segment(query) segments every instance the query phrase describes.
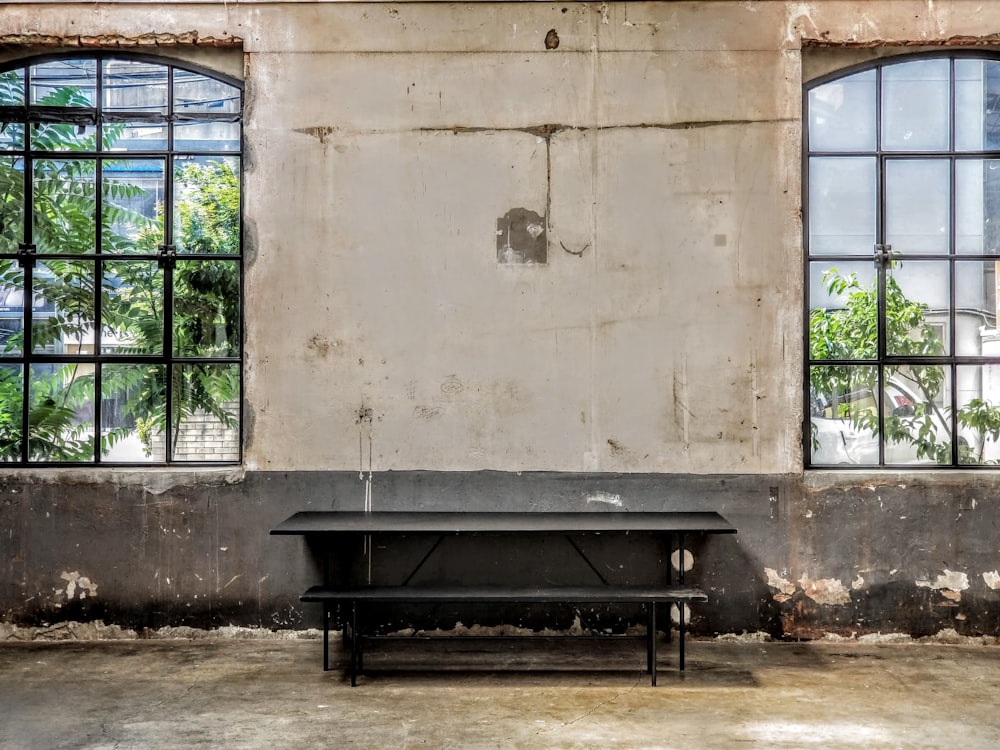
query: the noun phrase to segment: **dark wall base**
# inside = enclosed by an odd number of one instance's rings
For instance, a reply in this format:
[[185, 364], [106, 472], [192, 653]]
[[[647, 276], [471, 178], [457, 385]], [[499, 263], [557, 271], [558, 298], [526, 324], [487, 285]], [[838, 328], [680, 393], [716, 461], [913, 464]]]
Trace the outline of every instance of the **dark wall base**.
[[[720, 511], [738, 527], [739, 535], [691, 541], [694, 564], [688, 578], [706, 588], [712, 601], [695, 609], [691, 627], [696, 634], [764, 631], [776, 637], [811, 638], [827, 633], [900, 632], [922, 637], [950, 627], [965, 635], [1000, 635], [1000, 544], [995, 483], [985, 474], [949, 483], [892, 478], [879, 482], [864, 478], [817, 487], [813, 477], [460, 472], [383, 472], [373, 478], [374, 508], [382, 510], [585, 510], [597, 512], [664, 509]], [[270, 537], [268, 529], [293, 512], [305, 509], [363, 509], [365, 487], [354, 472], [256, 472], [237, 481], [182, 485], [165, 490], [105, 482], [60, 482], [10, 476], [0, 482], [0, 619], [20, 625], [99, 619], [128, 628], [251, 626], [282, 629], [319, 626], [319, 608], [299, 603], [298, 596], [320, 577], [318, 561], [301, 537]], [[487, 610], [474, 613], [481, 625], [624, 628], [634, 620], [630, 613], [564, 608], [554, 612]], [[502, 575], [559, 575], [580, 562], [571, 548], [549, 545], [539, 560], [518, 542], [492, 540], [490, 553]], [[595, 557], [610, 570], [640, 558], [664, 565], [664, 552], [633, 540], [596, 542]], [[427, 575], [450, 577], [468, 574], [474, 552], [456, 542], [427, 569]], [[453, 627], [459, 612], [414, 610], [385, 626]], [[391, 576], [409, 553], [376, 549], [375, 573]], [[501, 575], [478, 567], [476, 576]]]

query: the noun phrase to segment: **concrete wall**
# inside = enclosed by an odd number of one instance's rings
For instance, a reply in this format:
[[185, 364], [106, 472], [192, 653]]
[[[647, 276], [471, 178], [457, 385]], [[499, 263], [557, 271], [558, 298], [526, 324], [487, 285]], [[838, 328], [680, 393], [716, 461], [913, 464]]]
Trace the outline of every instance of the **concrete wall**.
[[[248, 624], [293, 628], [317, 620], [296, 601], [316, 569], [301, 540], [268, 538], [268, 527], [304, 507], [362, 508], [364, 493], [357, 471], [372, 469], [375, 508], [605, 509], [609, 497], [626, 509], [708, 508], [721, 510], [740, 527], [738, 538], [702, 544], [693, 570], [716, 600], [694, 622], [702, 632], [763, 629], [785, 635], [898, 630], [919, 635], [945, 628], [1000, 634], [1000, 569], [994, 473], [802, 473], [801, 90], [803, 80], [871, 57], [945, 44], [980, 45], [1000, 40], [1000, 12], [980, 2], [888, 2], [442, 3], [13, 3], [0, 18], [3, 57], [68, 45], [128, 47], [197, 61], [246, 80], [246, 462], [226, 471], [6, 471], [0, 478], [0, 615], [15, 623], [98, 617], [134, 626]], [[533, 215], [544, 235], [506, 230]], [[507, 262], [523, 252], [541, 263]]]

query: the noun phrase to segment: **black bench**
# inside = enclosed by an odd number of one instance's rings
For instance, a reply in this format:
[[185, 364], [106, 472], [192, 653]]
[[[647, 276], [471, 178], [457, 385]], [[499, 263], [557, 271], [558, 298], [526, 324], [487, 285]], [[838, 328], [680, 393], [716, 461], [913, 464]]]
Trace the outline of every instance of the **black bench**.
[[[343, 632], [351, 650], [351, 685], [357, 685], [357, 675], [363, 672], [364, 642], [375, 635], [366, 632], [363, 609], [377, 604], [410, 603], [641, 604], [646, 616], [647, 671], [656, 685], [656, 606], [676, 603], [679, 611], [679, 671], [684, 669], [684, 611], [687, 604], [708, 601], [704, 591], [685, 584], [683, 565], [679, 566], [675, 582], [669, 566], [654, 576], [666, 582], [647, 585], [609, 582], [574, 540], [575, 536], [610, 534], [643, 534], [667, 537], [667, 553], [684, 550], [684, 534], [731, 534], [737, 530], [716, 512], [416, 512], [306, 511], [294, 514], [270, 531], [276, 535], [304, 535], [323, 555], [324, 585], [309, 588], [299, 599], [323, 604], [323, 670], [329, 670], [329, 636], [331, 615], [337, 610], [343, 617]], [[445, 538], [461, 535], [490, 536], [563, 536], [591, 570], [588, 576], [600, 582], [583, 585], [489, 585], [462, 583], [443, 585], [411, 583]], [[356, 581], [332, 582], [329, 560], [332, 554], [351, 555], [364, 548], [370, 556], [373, 538], [383, 539], [402, 536], [437, 537], [424, 556], [398, 585], [358, 585]]]
[[[321, 586], [313, 586], [299, 598], [304, 602], [318, 602], [324, 605], [323, 633], [324, 670], [329, 670], [329, 624], [332, 605], [343, 605], [347, 608], [345, 625], [350, 629], [348, 639], [351, 649], [350, 672], [352, 686], [356, 686], [358, 674], [363, 672], [364, 641], [367, 637], [360, 625], [363, 621], [360, 611], [362, 604], [394, 602], [407, 603], [437, 603], [452, 602], [475, 603], [549, 603], [642, 604], [646, 614], [646, 629], [647, 671], [651, 677], [651, 685], [656, 686], [656, 605], [669, 603], [684, 604], [708, 601], [708, 596], [694, 586], [594, 586], [474, 587], [378, 586], [336, 588]], [[683, 607], [679, 607], [679, 670], [684, 671], [684, 626]]]

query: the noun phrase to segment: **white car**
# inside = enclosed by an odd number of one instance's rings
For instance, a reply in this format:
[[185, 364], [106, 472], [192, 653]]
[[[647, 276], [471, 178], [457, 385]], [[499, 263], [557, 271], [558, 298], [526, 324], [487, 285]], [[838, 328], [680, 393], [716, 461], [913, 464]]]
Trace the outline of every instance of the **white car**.
[[[841, 406], [848, 405], [852, 416], [835, 416], [830, 400], [821, 395], [813, 394], [810, 422], [811, 465], [879, 465], [879, 434], [857, 423], [857, 416], [866, 412], [872, 416], [878, 407], [874, 392], [868, 389], [855, 392], [840, 400]], [[883, 412], [886, 417], [893, 416], [905, 421], [911, 418], [922, 424], [925, 420], [924, 414], [930, 414], [934, 441], [938, 445], [948, 445], [951, 440], [951, 432], [942, 411], [918, 397], [910, 388], [897, 380], [890, 380], [884, 390]], [[884, 464], [935, 464], [934, 455], [918, 457], [917, 446], [910, 440], [895, 441], [888, 438], [885, 442]]]

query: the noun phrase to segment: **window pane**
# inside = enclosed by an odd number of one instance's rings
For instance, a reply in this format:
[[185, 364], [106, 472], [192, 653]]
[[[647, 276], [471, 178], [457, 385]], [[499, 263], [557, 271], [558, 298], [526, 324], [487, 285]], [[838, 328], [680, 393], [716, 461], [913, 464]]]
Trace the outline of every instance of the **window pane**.
[[161, 208], [164, 197], [164, 161], [160, 159], [109, 160], [103, 161], [102, 176], [103, 214], [102, 237], [102, 251], [106, 253], [125, 253], [132, 252], [155, 253], [163, 241]]
[[0, 253], [17, 253], [19, 243], [24, 242], [24, 160], [19, 157], [0, 156]]
[[102, 460], [113, 462], [165, 462], [166, 448], [163, 429], [166, 410], [166, 368], [162, 365], [113, 364], [102, 367]]
[[874, 150], [876, 145], [875, 84], [875, 71], [870, 70], [833, 81], [809, 90], [809, 148], [814, 151], [855, 151]]
[[890, 465], [951, 464], [950, 376], [947, 368], [939, 365], [912, 365], [889, 372], [885, 393], [884, 409], [885, 415], [885, 464]]
[[0, 106], [21, 106], [25, 104], [24, 91], [24, 69], [16, 69], [0, 73]]
[[93, 253], [96, 240], [96, 162], [90, 159], [63, 160], [40, 160], [35, 162], [33, 175], [34, 193], [34, 237], [39, 253]]
[[849, 263], [810, 263], [810, 306], [809, 355], [811, 359], [874, 359], [877, 355], [877, 297], [875, 272], [872, 262]]
[[887, 272], [885, 301], [886, 315], [886, 352], [891, 356], [939, 356], [951, 353], [947, 338], [950, 313], [949, 264], [942, 261], [906, 261], [895, 263]]
[[33, 125], [30, 129], [30, 142], [31, 148], [37, 151], [70, 152], [92, 152], [96, 150], [96, 127], [92, 125], [81, 125], [70, 123], [42, 123]]
[[0, 260], [0, 356], [18, 356], [23, 350], [24, 286], [23, 271], [15, 260]]
[[66, 363], [62, 364], [35, 364], [31, 366], [28, 391], [29, 405], [29, 426], [28, 443], [29, 459], [41, 461], [94, 461], [94, 433], [93, 414], [94, 394], [92, 368], [84, 365]]
[[165, 151], [167, 146], [167, 122], [159, 123], [123, 123], [119, 122], [103, 126], [104, 150], [112, 152], [148, 151]]
[[956, 161], [955, 188], [957, 243], [956, 252], [965, 254], [1000, 253], [1000, 160], [961, 159]]
[[1000, 353], [990, 344], [996, 336], [997, 290], [997, 260], [960, 262], [956, 264], [956, 354], [963, 356], [994, 356]]
[[31, 66], [30, 70], [31, 80], [30, 104], [50, 106], [94, 107], [96, 102], [96, 59], [77, 58], [75, 59], [54, 61]]
[[879, 448], [876, 392], [878, 379], [877, 368], [873, 366], [816, 366], [810, 368], [810, 416], [809, 425], [811, 463], [815, 465], [831, 465], [846, 464], [877, 465], [879, 461]]
[[980, 60], [957, 60], [955, 64], [956, 84], [956, 149], [961, 150], [990, 150], [1000, 148], [1000, 66], [997, 62]]
[[239, 159], [235, 157], [205, 157], [197, 159], [177, 159], [174, 168], [174, 232], [173, 243], [178, 252], [225, 254], [238, 254], [240, 250], [240, 204]]
[[86, 261], [71, 261], [53, 260], [37, 264], [34, 279], [34, 292], [43, 303], [35, 307], [32, 325], [32, 352], [39, 353], [94, 354], [93, 338], [95, 328], [94, 279], [94, 264]]
[[235, 461], [239, 459], [239, 401], [241, 397], [239, 383], [239, 367], [235, 365], [177, 365], [173, 369], [175, 407], [173, 443], [170, 448], [170, 459], [178, 461]]
[[223, 114], [227, 113], [236, 114], [241, 112], [241, 93], [238, 88], [201, 74], [174, 69], [174, 111], [183, 114], [202, 113]]
[[168, 98], [168, 70], [166, 66], [141, 61], [109, 60], [104, 63], [103, 93], [104, 97], [104, 108], [109, 111], [122, 112], [151, 112], [166, 113]]
[[20, 150], [24, 148], [24, 128], [22, 124], [13, 122], [0, 122], [0, 152], [5, 151]]
[[[959, 462], [963, 464], [1000, 464], [1000, 434], [994, 432], [997, 426], [997, 414], [1000, 409], [1000, 363], [957, 367], [956, 379], [959, 425]], [[1000, 339], [995, 330], [984, 336], [984, 355], [1000, 358]]]
[[949, 145], [949, 128], [950, 112], [949, 89], [950, 61], [946, 59], [934, 59], [886, 65], [883, 69], [883, 123], [882, 146], [885, 150], [921, 151], [926, 150], [947, 150]]
[[832, 254], [836, 253], [872, 255], [875, 242], [876, 212], [876, 160], [872, 158], [844, 157], [816, 157], [809, 160], [809, 251], [813, 254]]
[[174, 275], [174, 319], [173, 323], [174, 353], [178, 356], [207, 357], [237, 356], [240, 350], [239, 289], [239, 265], [234, 261], [212, 260], [208, 261], [177, 261]]
[[5, 364], [0, 366], [0, 462], [20, 461], [22, 430], [22, 409], [23, 389], [22, 366]]
[[156, 261], [110, 261], [104, 263], [104, 275], [102, 293], [102, 311], [101, 350], [102, 354], [143, 355], [157, 355], [163, 353], [163, 318], [164, 310], [163, 287], [163, 273]]
[[208, 123], [196, 123], [178, 124], [174, 126], [174, 148], [178, 151], [202, 152], [211, 151], [231, 151], [235, 152], [240, 150], [240, 123], [222, 122], [210, 122]]
[[948, 253], [950, 245], [950, 211], [951, 195], [950, 162], [945, 159], [925, 159], [921, 160], [891, 160], [886, 163], [886, 190], [885, 205], [886, 241], [892, 246], [894, 253]]

